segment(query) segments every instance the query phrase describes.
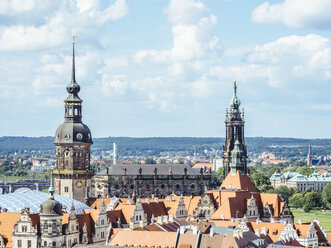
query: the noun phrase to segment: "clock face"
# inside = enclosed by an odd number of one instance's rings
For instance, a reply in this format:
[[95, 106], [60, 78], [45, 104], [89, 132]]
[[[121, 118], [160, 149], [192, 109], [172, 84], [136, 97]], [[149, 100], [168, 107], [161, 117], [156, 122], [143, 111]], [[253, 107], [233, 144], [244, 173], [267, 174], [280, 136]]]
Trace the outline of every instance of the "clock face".
[[81, 133], [77, 133], [76, 137], [77, 137], [78, 140], [82, 140], [83, 139], [83, 135]]
[[76, 186], [77, 188], [81, 188], [83, 186], [83, 182], [80, 180], [76, 182]]

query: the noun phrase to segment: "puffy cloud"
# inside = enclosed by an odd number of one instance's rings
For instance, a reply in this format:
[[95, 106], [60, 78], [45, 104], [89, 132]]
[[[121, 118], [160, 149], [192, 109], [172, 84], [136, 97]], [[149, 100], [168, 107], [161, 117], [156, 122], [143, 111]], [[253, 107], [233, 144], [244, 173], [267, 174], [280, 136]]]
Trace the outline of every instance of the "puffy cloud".
[[113, 95], [121, 96], [125, 95], [127, 90], [129, 86], [129, 84], [125, 75], [113, 75], [103, 74], [102, 77], [101, 90], [104, 95], [109, 96], [115, 96]]
[[286, 0], [282, 3], [276, 4], [272, 4], [265, 2], [252, 11], [252, 17], [255, 22], [262, 23], [272, 23], [281, 22], [290, 27], [301, 28], [307, 27], [320, 28], [329, 28], [331, 23], [331, 17], [330, 13], [331, 5], [331, 0]]
[[274, 87], [283, 86], [290, 81], [296, 81], [292, 78], [303, 78], [305, 82], [308, 77], [317, 77], [324, 79], [331, 79], [330, 75], [331, 69], [330, 65], [331, 61], [331, 43], [329, 39], [315, 34], [311, 34], [306, 36], [293, 36], [283, 37], [273, 42], [268, 43], [262, 46], [257, 46], [254, 51], [247, 54], [246, 61], [252, 64], [262, 65], [268, 71], [269, 77], [269, 84]]
[[[94, 40], [89, 37], [96, 37], [95, 33], [108, 21], [116, 21], [128, 14], [129, 8], [124, 0], [117, 0], [113, 1], [103, 10], [99, 1], [84, 0], [76, 1], [66, 1], [62, 0], [58, 2], [59, 8], [53, 8], [52, 4], [40, 4], [39, 8], [46, 9], [49, 13], [47, 17], [45, 15], [46, 22], [40, 25], [39, 22], [27, 25], [24, 23], [0, 27], [0, 50], [26, 50], [38, 51], [47, 48], [51, 48], [65, 44], [68, 39], [74, 32], [86, 38], [85, 41]], [[22, 11], [32, 11], [35, 5], [39, 6], [39, 0], [34, 0], [20, 1], [16, 0], [2, 3], [7, 9], [12, 8], [15, 15], [18, 11], [14, 12], [14, 7], [18, 5], [22, 2]]]
[[135, 58], [135, 62], [140, 63], [169, 63], [188, 62], [219, 53], [221, 46], [218, 37], [214, 36], [213, 32], [217, 24], [217, 17], [209, 13], [209, 10], [203, 3], [192, 0], [171, 0], [166, 12], [168, 16], [168, 19], [172, 25], [171, 29], [172, 31], [173, 43], [171, 49], [158, 50], [154, 49], [146, 50], [142, 50], [136, 53]]

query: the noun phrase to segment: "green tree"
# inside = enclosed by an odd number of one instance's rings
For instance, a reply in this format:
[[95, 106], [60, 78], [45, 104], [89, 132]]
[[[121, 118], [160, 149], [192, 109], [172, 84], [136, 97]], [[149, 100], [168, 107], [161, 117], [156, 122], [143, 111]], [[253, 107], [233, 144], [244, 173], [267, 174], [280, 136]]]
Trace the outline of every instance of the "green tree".
[[300, 167], [296, 169], [296, 173], [297, 172], [305, 176], [307, 176], [313, 173], [314, 171], [314, 169], [312, 168], [310, 168], [306, 166], [304, 167]]
[[152, 158], [146, 158], [145, 160], [145, 164], [156, 164], [156, 161]]
[[289, 206], [295, 208], [302, 208], [304, 206], [305, 200], [304, 195], [301, 193], [297, 193], [293, 195], [289, 198]]
[[290, 187], [290, 188], [285, 186], [281, 186], [277, 188], [273, 191], [276, 193], [280, 195], [284, 200], [284, 201], [288, 202], [289, 198], [294, 194], [298, 192], [297, 188], [294, 188]]
[[327, 209], [331, 209], [331, 182], [329, 182], [324, 188], [322, 192], [322, 201], [324, 204], [324, 205]]
[[321, 194], [315, 191], [311, 191], [313, 192], [307, 192], [304, 197], [305, 201], [305, 205], [307, 205], [310, 209], [318, 207], [322, 206], [321, 205]]
[[223, 169], [222, 167], [220, 168], [215, 172], [211, 175], [211, 184], [213, 188], [218, 188], [220, 185], [222, 181]]
[[161, 160], [160, 158], [160, 164], [166, 164], [167, 163], [166, 159], [162, 158]]
[[251, 178], [253, 182], [256, 186], [257, 187], [259, 188], [264, 185], [269, 185], [271, 184], [269, 179], [268, 177], [263, 174], [265, 173], [259, 172], [254, 172], [251, 176]]
[[267, 192], [275, 189], [270, 185], [267, 185], [265, 184], [263, 185], [259, 188], [260, 192]]

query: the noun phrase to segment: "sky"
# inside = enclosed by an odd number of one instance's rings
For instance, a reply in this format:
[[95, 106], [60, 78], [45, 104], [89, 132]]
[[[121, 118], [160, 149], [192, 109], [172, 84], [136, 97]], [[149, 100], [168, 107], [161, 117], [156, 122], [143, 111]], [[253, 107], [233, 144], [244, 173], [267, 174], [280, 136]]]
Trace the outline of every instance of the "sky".
[[64, 100], [67, 95], [65, 87], [71, 80], [72, 35], [76, 35], [76, 81], [81, 87], [80, 96], [83, 100], [83, 120], [89, 127], [94, 137], [122, 136], [145, 137], [187, 136], [192, 137], [225, 137], [225, 113], [233, 93], [233, 80], [237, 81], [239, 98], [245, 113], [245, 135], [249, 137], [263, 136], [270, 137], [331, 138], [331, 112], [331, 0], [261, 0], [62, 0], [0, 0], [0, 136], [53, 136], [56, 129], [64, 120]]

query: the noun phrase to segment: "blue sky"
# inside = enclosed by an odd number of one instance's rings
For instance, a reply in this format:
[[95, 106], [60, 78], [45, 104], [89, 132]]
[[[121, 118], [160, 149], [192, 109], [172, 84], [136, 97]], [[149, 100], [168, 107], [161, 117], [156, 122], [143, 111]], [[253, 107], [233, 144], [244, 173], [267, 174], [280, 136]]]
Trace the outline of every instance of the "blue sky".
[[331, 124], [331, 101], [329, 96], [331, 91], [331, 14], [331, 0], [280, 0], [276, 1], [238, 0], [52, 0], [1, 0], [0, 5], [0, 78], [0, 136], [10, 135], [39, 136], [53, 135], [58, 125], [62, 124], [64, 112], [63, 102], [67, 94], [65, 88], [70, 81], [71, 57], [71, 38], [73, 34], [79, 36], [76, 43], [76, 78], [81, 87], [80, 97], [84, 100], [83, 120], [90, 128], [94, 137], [119, 136], [147, 137], [152, 136], [201, 136], [224, 137], [224, 119], [233, 91], [233, 81], [237, 80], [239, 97], [245, 110], [246, 126], [246, 136], [321, 138], [331, 138], [328, 128]]

